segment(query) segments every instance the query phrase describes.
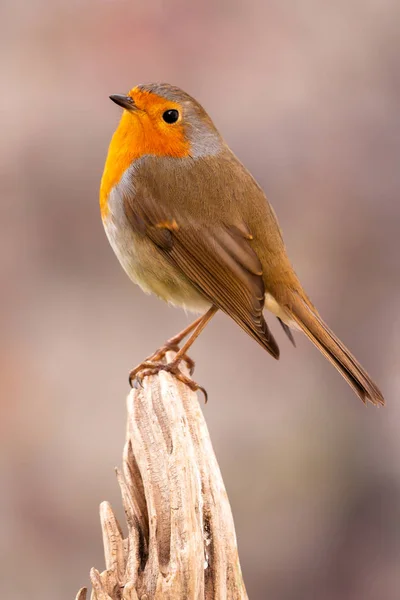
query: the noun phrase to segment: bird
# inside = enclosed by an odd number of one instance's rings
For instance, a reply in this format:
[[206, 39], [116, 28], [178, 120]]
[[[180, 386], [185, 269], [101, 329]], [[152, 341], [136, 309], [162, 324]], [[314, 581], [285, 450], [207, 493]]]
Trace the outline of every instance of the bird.
[[[195, 99], [178, 87], [166, 83], [138, 84], [126, 94], [111, 95], [110, 99], [124, 110], [111, 140], [100, 185], [100, 212], [105, 231], [111, 246], [129, 278], [147, 293], [152, 293], [168, 303], [200, 315], [195, 321], [149, 356], [129, 374], [130, 384], [165, 369], [194, 390], [206, 390], [181, 371], [182, 361], [186, 361], [192, 374], [194, 363], [187, 355], [187, 351], [218, 310], [224, 312], [275, 359], [279, 359], [279, 347], [265, 319], [265, 309], [277, 317], [289, 339], [294, 343], [292, 329], [302, 331], [340, 373], [363, 402], [379, 406], [385, 403], [382, 393], [353, 355], [328, 327], [304, 290], [289, 260], [275, 212], [261, 187], [229, 147], [205, 110]], [[174, 359], [167, 364], [164, 358], [168, 349], [176, 352]]]

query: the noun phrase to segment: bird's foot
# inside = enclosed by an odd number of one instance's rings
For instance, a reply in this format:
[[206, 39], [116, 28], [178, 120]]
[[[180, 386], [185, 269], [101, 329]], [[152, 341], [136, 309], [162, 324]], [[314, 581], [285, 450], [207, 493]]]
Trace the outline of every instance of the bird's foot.
[[[168, 351], [179, 352], [179, 346], [173, 337], [171, 340], [169, 340], [153, 354], [149, 356], [140, 364], [134, 369], [130, 372], [129, 379], [131, 386], [132, 384], [132, 380], [135, 379], [137, 373], [143, 370], [145, 363], [157, 363], [163, 360]], [[181, 357], [185, 362], [191, 376], [193, 374], [195, 366], [195, 361], [185, 354]]]
[[[158, 362], [147, 360], [131, 371], [128, 379], [132, 388], [135, 380], [141, 385], [145, 377], [158, 374], [161, 370], [171, 373], [177, 379], [188, 386], [193, 391], [201, 390], [205, 398], [205, 402], [207, 402], [208, 396], [205, 389], [180, 371], [179, 367], [181, 360], [185, 360], [187, 362], [188, 357], [184, 356], [177, 360], [175, 360], [170, 363]], [[170, 347], [167, 351], [172, 349]]]

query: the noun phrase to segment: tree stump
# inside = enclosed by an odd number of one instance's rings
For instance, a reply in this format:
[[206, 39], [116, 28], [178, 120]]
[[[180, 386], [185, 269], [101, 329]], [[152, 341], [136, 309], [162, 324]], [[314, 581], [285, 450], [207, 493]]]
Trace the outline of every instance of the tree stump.
[[[246, 600], [247, 596], [240, 567], [234, 525], [229, 502], [204, 418], [196, 394], [168, 373], [161, 371], [158, 375], [145, 378], [142, 388], [132, 390], [127, 399], [127, 431], [122, 470], [117, 472], [127, 523], [127, 535], [125, 539], [109, 503], [102, 502], [100, 509], [106, 568], [101, 574], [95, 569], [91, 569], [92, 600]], [[86, 600], [86, 588], [81, 588], [75, 600]], [[171, 352], [166, 359], [171, 360], [174, 356]]]

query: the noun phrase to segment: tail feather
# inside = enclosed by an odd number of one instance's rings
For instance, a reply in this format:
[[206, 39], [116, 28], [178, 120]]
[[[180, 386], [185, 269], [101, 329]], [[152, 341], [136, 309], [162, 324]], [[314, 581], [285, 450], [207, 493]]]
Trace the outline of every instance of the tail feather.
[[277, 317], [278, 320], [288, 338], [294, 347], [296, 347], [296, 343], [294, 337], [290, 328], [284, 321], [282, 321], [280, 317]]
[[368, 400], [375, 405], [384, 405], [385, 403], [383, 396], [379, 389], [366, 372], [350, 352], [328, 327], [321, 318], [313, 307], [305, 300], [300, 295], [296, 294], [295, 300], [287, 310], [292, 318], [299, 326], [307, 336], [321, 352], [335, 367], [347, 381], [364, 403]]

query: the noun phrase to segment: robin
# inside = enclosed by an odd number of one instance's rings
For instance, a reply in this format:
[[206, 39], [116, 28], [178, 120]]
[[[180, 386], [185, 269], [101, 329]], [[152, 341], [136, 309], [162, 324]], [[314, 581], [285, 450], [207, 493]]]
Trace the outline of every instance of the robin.
[[[165, 344], [130, 373], [130, 382], [165, 369], [195, 390], [201, 387], [180, 371], [181, 360], [186, 360], [194, 367], [186, 353], [191, 345], [218, 310], [223, 311], [275, 358], [279, 359], [279, 349], [262, 313], [266, 308], [277, 317], [289, 339], [294, 343], [291, 329], [300, 329], [343, 376], [364, 403], [368, 400], [375, 405], [385, 404], [382, 393], [350, 352], [326, 325], [305, 292], [288, 258], [276, 216], [262, 189], [229, 148], [206, 112], [196, 100], [177, 87], [159, 83], [137, 86], [126, 95], [111, 95], [110, 99], [124, 109], [120, 122], [111, 140], [100, 188], [101, 216], [109, 242], [128, 276], [147, 293], [153, 293], [167, 302], [201, 314], [192, 324]], [[168, 365], [161, 360], [170, 348], [178, 353]], [[179, 349], [180, 342], [188, 336], [188, 341]]]

